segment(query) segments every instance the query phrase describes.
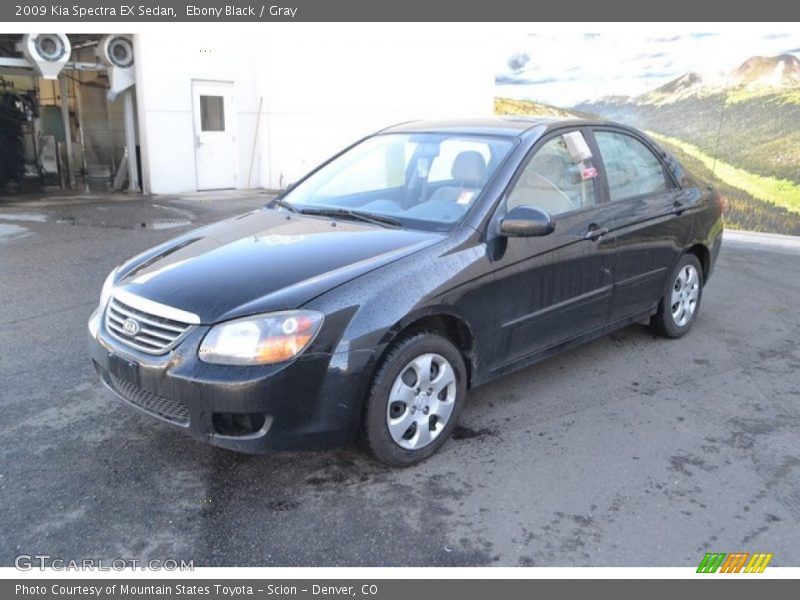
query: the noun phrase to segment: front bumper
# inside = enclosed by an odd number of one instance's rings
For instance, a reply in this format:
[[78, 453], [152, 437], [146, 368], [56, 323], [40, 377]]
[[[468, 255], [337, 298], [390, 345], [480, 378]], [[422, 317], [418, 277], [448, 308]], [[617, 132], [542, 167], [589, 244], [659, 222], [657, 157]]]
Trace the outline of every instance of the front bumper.
[[375, 353], [367, 350], [307, 354], [285, 364], [265, 366], [229, 366], [204, 363], [197, 358], [197, 348], [209, 327], [199, 325], [174, 349], [160, 357], [142, 353], [111, 337], [106, 331], [99, 316], [95, 314], [90, 322], [89, 351], [96, 370], [107, 387], [129, 405], [193, 437], [214, 445], [241, 452], [258, 453], [273, 450], [315, 449], [339, 445], [352, 438], [357, 429]]

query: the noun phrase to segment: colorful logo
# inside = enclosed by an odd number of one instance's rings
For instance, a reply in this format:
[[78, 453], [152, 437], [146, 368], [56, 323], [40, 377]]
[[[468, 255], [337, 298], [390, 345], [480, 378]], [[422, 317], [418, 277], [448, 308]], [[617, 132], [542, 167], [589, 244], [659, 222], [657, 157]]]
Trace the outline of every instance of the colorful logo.
[[699, 565], [696, 572], [699, 573], [737, 573], [741, 572], [746, 573], [763, 573], [773, 556], [773, 553], [744, 553], [706, 553]]

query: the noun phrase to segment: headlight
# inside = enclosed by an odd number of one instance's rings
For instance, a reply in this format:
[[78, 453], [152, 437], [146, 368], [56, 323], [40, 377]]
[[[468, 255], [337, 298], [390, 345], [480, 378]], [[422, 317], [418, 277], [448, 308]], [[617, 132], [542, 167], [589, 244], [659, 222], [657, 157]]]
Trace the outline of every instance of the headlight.
[[100, 309], [104, 310], [109, 300], [114, 286], [114, 282], [118, 269], [119, 268], [115, 269], [109, 274], [104, 283], [101, 291], [100, 302]]
[[273, 364], [283, 362], [296, 356], [309, 346], [319, 331], [324, 318], [323, 314], [315, 311], [297, 310], [273, 313], [230, 321], [213, 327], [204, 338], [199, 349], [199, 358], [204, 362], [229, 365], [242, 365]]

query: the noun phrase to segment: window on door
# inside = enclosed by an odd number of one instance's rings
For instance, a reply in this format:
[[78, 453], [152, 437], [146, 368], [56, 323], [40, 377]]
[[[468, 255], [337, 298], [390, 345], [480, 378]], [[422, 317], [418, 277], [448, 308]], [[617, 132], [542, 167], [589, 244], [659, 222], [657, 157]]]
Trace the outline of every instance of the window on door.
[[200, 105], [201, 131], [225, 131], [224, 96], [199, 95]]
[[608, 182], [611, 202], [649, 194], [663, 192], [668, 189], [667, 179], [661, 162], [650, 149], [637, 139], [629, 135], [605, 131], [596, 131], [594, 135], [602, 156]]
[[543, 209], [552, 216], [594, 206], [596, 202], [595, 179], [598, 171], [591, 165], [591, 160], [576, 162], [570, 154], [564, 136], [559, 135], [546, 142], [534, 155], [524, 168], [507, 199], [507, 210], [523, 204]]

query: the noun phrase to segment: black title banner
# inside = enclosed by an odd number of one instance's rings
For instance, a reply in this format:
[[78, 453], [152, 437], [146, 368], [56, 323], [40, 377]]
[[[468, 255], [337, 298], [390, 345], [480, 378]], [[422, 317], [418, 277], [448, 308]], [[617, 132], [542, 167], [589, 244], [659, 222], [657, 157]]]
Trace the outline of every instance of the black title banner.
[[671, 0], [667, 2], [643, 2], [639, 0], [571, 0], [567, 2], [521, 2], [517, 0], [502, 0], [462, 2], [433, 2], [429, 0], [404, 0], [400, 2], [382, 2], [375, 0], [291, 0], [275, 1], [231, 0], [221, 3], [215, 0], [196, 0], [192, 2], [165, 0], [126, 3], [115, 0], [13, 0], [0, 3], [0, 17], [5, 22], [31, 23], [40, 22], [203, 22], [385, 22], [453, 22], [586, 21], [608, 22], [619, 21], [738, 21], [783, 22], [800, 20], [800, 3], [783, 0], [759, 0], [755, 2], [720, 3], [691, 0]]

